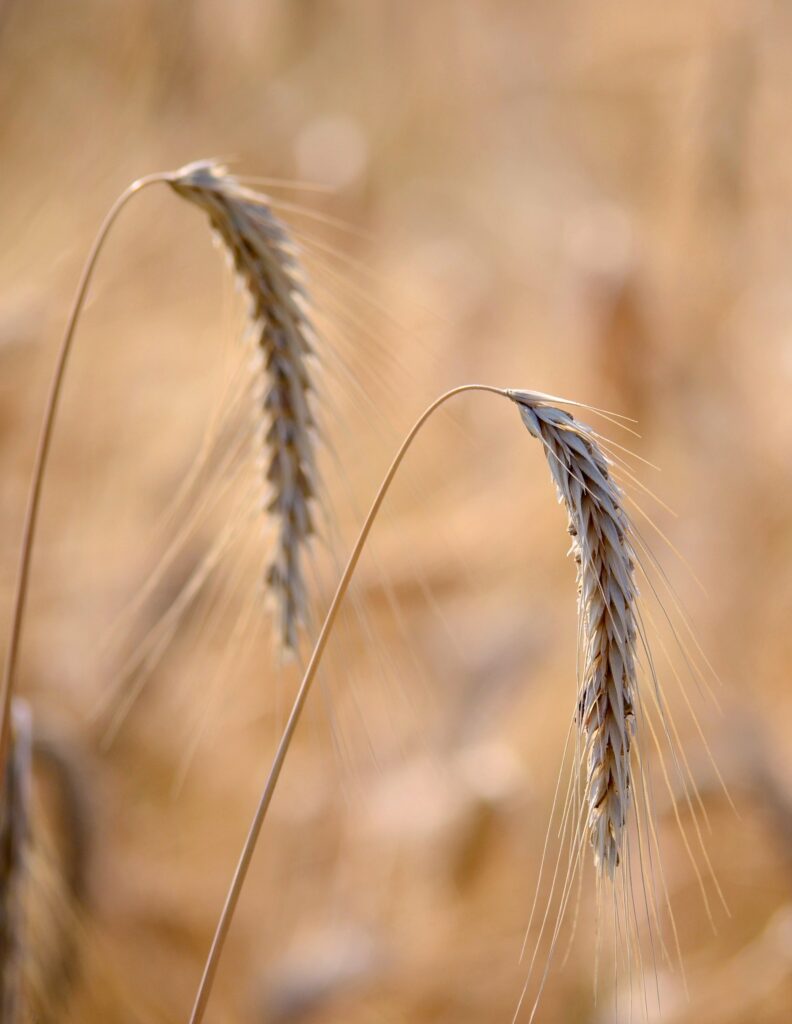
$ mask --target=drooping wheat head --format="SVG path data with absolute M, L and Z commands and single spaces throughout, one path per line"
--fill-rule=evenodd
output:
M 609 462 L 589 427 L 532 392 L 508 391 L 508 395 L 518 406 L 523 422 L 533 436 L 542 442 L 559 497 L 566 507 L 573 552 L 577 566 L 580 626 L 583 646 L 583 670 L 577 706 L 577 719 L 587 771 L 584 787 L 587 810 L 587 828 L 598 870 L 612 878 L 619 862 L 632 789 L 631 746 L 635 720 L 636 678 L 635 650 L 637 631 L 634 557 L 629 520 L 623 508 L 623 496 L 610 471 Z
M 168 179 L 176 193 L 199 206 L 208 215 L 211 225 L 227 249 L 251 300 L 250 314 L 263 375 L 259 410 L 264 422 L 262 441 L 267 489 L 266 510 L 275 522 L 277 538 L 266 568 L 266 582 L 278 608 L 280 642 L 287 651 L 296 649 L 300 627 L 306 624 L 308 614 L 303 565 L 308 544 L 315 531 L 315 505 L 317 490 L 316 447 L 316 423 L 311 406 L 311 360 L 314 336 L 300 262 L 288 229 L 273 212 L 266 196 L 246 188 L 216 162 L 204 161 L 183 167 Z

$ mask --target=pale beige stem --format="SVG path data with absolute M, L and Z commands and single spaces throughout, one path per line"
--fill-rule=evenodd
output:
M 410 446 L 424 424 L 437 409 L 454 396 L 471 391 L 483 391 L 506 396 L 504 389 L 478 384 L 457 386 L 434 400 L 418 419 L 399 448 L 379 488 L 366 517 L 339 582 L 316 642 L 277 749 L 246 839 L 216 928 L 188 1024 L 199 1024 L 203 1019 L 224 945 L 262 826 L 266 817 L 282 768 L 337 614 L 375 519 L 394 477 Z
M 83 269 L 59 351 L 51 382 L 37 449 L 25 516 L 8 645 L 0 694 L 0 781 L 6 777 L 2 767 L 6 764 L 9 739 L 10 709 L 18 660 L 29 581 L 31 561 L 42 491 L 57 409 L 77 323 L 85 300 L 96 263 L 110 229 L 129 199 L 148 185 L 169 180 L 170 175 L 159 173 L 141 178 L 134 182 L 118 197 L 106 216 L 95 239 Z

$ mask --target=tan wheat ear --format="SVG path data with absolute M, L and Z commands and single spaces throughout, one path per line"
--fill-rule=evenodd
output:
M 534 393 L 510 390 L 506 393 L 517 404 L 524 424 L 532 435 L 542 442 L 559 498 L 566 507 L 574 557 L 577 564 L 579 612 L 583 651 L 583 673 L 578 697 L 577 718 L 587 770 L 584 789 L 587 806 L 587 828 L 597 868 L 612 878 L 620 859 L 623 835 L 631 797 L 631 742 L 634 729 L 634 701 L 636 690 L 635 648 L 637 632 L 634 560 L 629 521 L 623 507 L 622 493 L 610 474 L 608 460 L 588 427 Z
M 306 625 L 308 616 L 303 564 L 307 546 L 314 532 L 314 508 L 318 486 L 315 452 L 316 423 L 311 407 L 311 362 L 314 335 L 301 268 L 295 245 L 285 225 L 275 216 L 266 196 L 244 187 L 220 165 L 208 160 L 186 166 L 169 177 L 169 184 L 179 195 L 200 207 L 221 239 L 251 299 L 250 315 L 261 365 L 262 387 L 259 399 L 264 425 L 262 441 L 268 489 L 266 507 L 276 526 L 277 540 L 266 570 L 266 581 L 278 605 L 280 641 L 286 650 L 296 649 L 300 627 Z
M 0 804 L 0 1021 L 17 1022 L 22 1006 L 22 968 L 25 957 L 24 930 L 25 926 L 24 891 L 27 878 L 27 850 L 29 834 L 29 790 L 31 779 L 31 734 L 29 709 L 25 701 L 15 700 L 12 706 L 11 747 L 7 763 L 4 798 Z

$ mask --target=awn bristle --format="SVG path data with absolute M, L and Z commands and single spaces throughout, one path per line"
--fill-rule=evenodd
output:
M 509 397 L 518 404 L 523 421 L 531 434 L 542 442 L 558 493 L 568 512 L 568 526 L 577 567 L 580 623 L 583 649 L 583 672 L 577 707 L 577 721 L 582 737 L 582 757 L 587 758 L 588 767 L 584 788 L 587 810 L 587 828 L 597 868 L 612 878 L 620 859 L 623 833 L 631 797 L 631 740 L 634 729 L 634 696 L 636 692 L 635 648 L 637 634 L 634 559 L 629 520 L 623 508 L 622 493 L 609 472 L 609 462 L 588 427 L 531 392 L 509 391 Z
M 246 188 L 214 162 L 199 162 L 176 172 L 169 182 L 177 193 L 202 208 L 223 242 L 251 298 L 251 317 L 264 380 L 259 409 L 264 419 L 263 442 L 268 490 L 266 508 L 276 525 L 276 546 L 266 568 L 266 580 L 278 607 L 280 640 L 286 649 L 296 649 L 299 630 L 308 621 L 303 562 L 309 540 L 314 532 L 313 510 L 317 480 L 315 445 L 316 425 L 309 399 L 313 331 L 296 248 L 284 224 L 273 214 L 268 197 Z

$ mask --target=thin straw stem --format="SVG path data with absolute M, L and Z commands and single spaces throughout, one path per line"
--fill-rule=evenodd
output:
M 169 174 L 158 173 L 143 177 L 132 183 L 116 200 L 104 219 L 85 263 L 57 357 L 44 414 L 35 460 L 25 516 L 8 645 L 0 694 L 0 779 L 6 778 L 3 769 L 7 759 L 10 725 L 10 710 L 23 626 L 33 548 L 43 485 L 59 400 L 77 323 L 85 301 L 97 260 L 111 227 L 130 198 L 148 185 L 169 180 Z
M 201 1024 L 211 993 L 216 972 L 255 848 L 290 746 L 337 615 L 375 519 L 398 469 L 413 441 L 425 423 L 438 408 L 453 397 L 466 392 L 481 391 L 507 396 L 503 389 L 479 384 L 468 384 L 451 389 L 432 402 L 418 419 L 400 446 L 378 490 L 362 526 L 337 587 L 316 642 L 277 749 L 220 915 L 188 1024 Z

